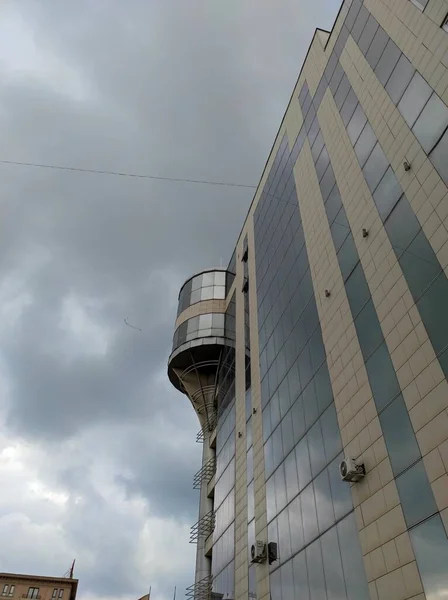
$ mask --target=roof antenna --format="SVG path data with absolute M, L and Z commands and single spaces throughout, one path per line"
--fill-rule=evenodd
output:
M 76 559 L 74 559 L 68 571 L 67 570 L 63 576 L 64 578 L 68 578 L 73 579 L 74 570 Z

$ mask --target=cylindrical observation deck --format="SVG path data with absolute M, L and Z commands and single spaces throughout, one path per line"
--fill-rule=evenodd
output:
M 188 396 L 199 418 L 202 430 L 212 430 L 216 422 L 217 398 L 219 385 L 218 376 L 226 348 L 235 344 L 235 316 L 225 311 L 226 283 L 235 276 L 224 270 L 215 269 L 201 272 L 188 279 L 182 287 L 179 294 L 178 311 L 172 351 L 168 363 L 168 375 L 171 382 L 177 389 Z

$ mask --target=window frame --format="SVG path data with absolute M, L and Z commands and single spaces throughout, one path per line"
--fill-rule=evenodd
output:
M 441 25 L 441 27 L 444 31 L 448 33 L 448 13 L 447 13 Z
M 9 584 L 4 584 L 3 587 L 3 589 L 1 593 L 1 596 L 7 596 L 9 592 Z

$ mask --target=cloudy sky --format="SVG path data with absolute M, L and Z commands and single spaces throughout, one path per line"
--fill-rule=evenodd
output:
M 154 600 L 169 600 L 176 584 L 180 593 L 193 582 L 194 547 L 188 544 L 189 528 L 197 519 L 197 492 L 191 489 L 192 476 L 200 466 L 200 446 L 194 442 L 198 424 L 187 400 L 170 388 L 165 375 L 179 286 L 189 274 L 206 267 L 227 264 L 251 198 L 251 190 L 154 181 L 0 164 L 0 571 L 62 575 L 76 557 L 81 600 L 138 598 L 152 584 Z M 339 0 L 88 0 L 2 0 L 0 11 L 0 159 L 252 184 L 257 183 L 315 27 L 331 27 Z M 143 331 L 125 327 L 125 318 Z

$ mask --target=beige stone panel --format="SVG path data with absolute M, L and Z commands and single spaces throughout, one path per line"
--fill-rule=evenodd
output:
M 365 5 L 392 39 L 444 101 L 448 105 L 448 61 L 446 55 L 448 51 L 448 36 L 441 26 L 444 17 L 448 11 L 446 0 L 439 2 L 431 2 L 424 13 L 408 0 L 366 0 Z
M 408 407 L 423 457 L 448 438 L 448 416 L 445 408 L 448 394 L 447 383 L 428 338 L 398 263 L 363 176 L 351 143 L 331 94 L 327 90 L 319 111 L 319 120 L 343 202 L 374 303 L 406 403 Z M 369 238 L 362 238 L 362 227 L 369 229 Z M 409 316 L 412 327 L 402 323 Z
M 244 294 L 241 289 L 244 275 L 243 266 L 240 260 L 236 260 L 236 329 L 235 360 L 235 426 L 236 430 L 235 441 L 235 560 L 234 564 L 235 572 L 235 600 L 248 600 L 248 563 L 247 540 L 248 531 L 247 520 L 247 497 L 246 442 L 245 395 L 245 325 Z M 237 247 L 237 257 L 242 253 L 242 240 Z
M 257 306 L 255 252 L 253 223 L 253 219 L 249 218 L 246 224 L 248 243 L 249 302 L 250 337 L 251 355 L 255 359 L 251 361 L 251 394 L 253 411 L 252 424 L 255 510 L 255 529 L 256 539 L 267 541 L 267 523 L 264 455 L 262 425 L 261 390 L 260 370 L 258 358 L 259 352 L 258 319 Z M 267 564 L 260 564 L 256 566 L 257 582 L 257 597 L 261 600 L 270 600 L 269 568 Z
M 307 82 L 311 93 L 314 94 L 319 84 L 322 75 L 326 66 L 328 58 L 325 56 L 324 49 L 324 43 L 321 36 L 319 34 L 319 30 L 317 30 L 314 35 L 312 42 L 309 48 L 306 60 L 303 66 L 302 71 Z
M 227 309 L 232 299 L 233 294 L 236 288 L 236 277 L 230 288 L 226 298 L 225 301 L 225 309 L 227 312 Z
M 226 309 L 226 300 L 222 299 L 212 299 L 195 303 L 180 313 L 176 320 L 175 326 L 176 330 L 181 324 L 187 320 L 192 318 L 203 314 L 216 313 L 224 313 Z
M 322 38 L 322 42 L 324 46 L 325 55 L 327 60 L 328 60 L 333 50 L 338 36 L 351 5 L 351 2 L 344 2 L 341 6 L 340 11 L 337 16 L 329 37 L 324 41 L 325 38 Z
M 294 170 L 305 238 L 324 344 L 328 357 L 336 350 L 337 354 L 344 357 L 339 368 L 337 361 L 333 361 L 330 367 L 330 375 L 345 454 L 363 460 L 367 471 L 366 478 L 351 488 L 363 554 L 367 555 L 384 543 L 403 533 L 406 529 L 388 455 L 368 381 L 348 303 L 332 239 L 308 142 L 305 142 Z M 380 556 L 376 554 L 365 560 L 366 571 L 372 574 L 372 581 L 387 573 L 380 568 Z M 391 538 L 386 537 L 385 528 L 391 514 L 396 518 L 394 526 L 390 528 Z M 330 290 L 330 298 L 325 297 L 325 289 Z M 337 382 L 344 376 L 343 385 Z M 411 549 L 411 560 L 415 559 Z
M 348 38 L 345 50 L 341 56 L 341 63 L 373 129 L 418 219 L 442 266 L 448 275 L 448 188 L 440 177 L 412 132 L 385 90 L 378 81 L 375 74 L 352 38 Z M 411 163 L 411 170 L 406 172 L 403 166 L 404 159 Z

